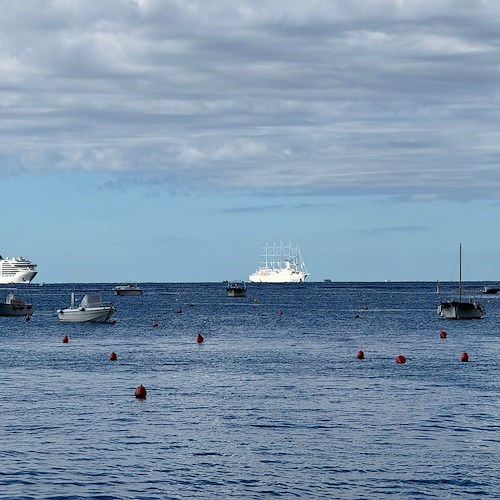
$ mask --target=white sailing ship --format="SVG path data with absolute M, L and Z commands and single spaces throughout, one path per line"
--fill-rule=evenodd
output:
M 21 256 L 17 257 L 9 258 L 4 259 L 1 255 L 0 258 L 0 284 L 6 284 L 29 283 L 31 282 L 37 273 L 37 269 L 35 264 Z
M 261 255 L 265 259 L 255 273 L 251 274 L 249 277 L 250 282 L 257 283 L 303 283 L 309 274 L 306 267 L 298 246 L 294 246 L 289 242 L 287 246 L 281 242 L 278 244 L 274 243 L 271 245 L 266 242 L 266 244 Z

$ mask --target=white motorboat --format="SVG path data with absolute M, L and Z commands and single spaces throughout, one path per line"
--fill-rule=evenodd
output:
M 34 308 L 33 304 L 27 303 L 25 301 L 22 297 L 14 293 L 14 291 L 9 291 L 5 296 L 0 302 L 0 316 L 30 316 L 33 312 Z
M 309 274 L 306 267 L 298 246 L 293 247 L 291 243 L 284 245 L 282 241 L 278 244 L 274 243 L 271 245 L 266 242 L 266 245 L 261 256 L 265 258 L 258 270 L 249 276 L 250 281 L 256 283 L 303 283 Z
M 467 302 L 462 302 L 462 247 L 460 243 L 459 270 L 460 272 L 459 277 L 459 300 L 454 300 L 440 303 L 437 309 L 437 313 L 442 317 L 446 319 L 454 319 L 458 320 L 473 319 L 482 319 L 486 310 L 484 308 L 480 303 L 470 300 Z
M 142 295 L 143 291 L 140 287 L 139 288 L 136 282 L 126 282 L 126 283 L 119 285 L 117 285 L 114 289 L 115 296 L 116 295 L 120 296 L 129 295 L 127 296 L 134 295 Z
M 112 303 L 103 303 L 100 294 L 97 292 L 90 292 L 85 294 L 79 303 L 75 300 L 75 295 L 73 291 L 71 294 L 71 305 L 67 308 L 58 310 L 57 312 L 59 320 L 67 322 L 107 322 L 116 309 Z
M 247 290 L 246 285 L 244 281 L 240 280 L 241 281 L 233 281 L 227 282 L 226 288 L 226 292 L 229 298 L 230 297 L 242 297 L 246 296 L 247 292 Z
M 0 255 L 0 284 L 30 283 L 37 274 L 37 268 L 35 264 L 21 256 L 10 258 L 4 258 Z

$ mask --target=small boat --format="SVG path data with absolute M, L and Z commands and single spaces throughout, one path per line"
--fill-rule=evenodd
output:
M 226 289 L 226 290 L 228 297 L 241 297 L 246 296 L 247 292 L 247 290 L 246 285 L 244 281 L 240 280 L 241 281 L 235 281 L 227 282 Z
M 116 310 L 112 303 L 103 303 L 99 292 L 92 292 L 86 293 L 78 304 L 75 299 L 75 295 L 73 291 L 71 294 L 71 302 L 68 308 L 58 310 L 57 312 L 59 320 L 66 322 L 106 322 Z
M 436 283 L 436 287 L 435 294 L 438 295 L 440 294 L 440 286 L 439 279 Z
M 34 306 L 31 304 L 27 304 L 23 298 L 18 295 L 16 295 L 13 291 L 9 291 L 0 303 L 0 316 L 30 316 L 33 312 Z
M 437 313 L 442 317 L 446 319 L 454 319 L 458 320 L 471 319 L 482 319 L 485 312 L 484 308 L 480 303 L 470 300 L 467 302 L 462 302 L 462 247 L 460 243 L 460 251 L 459 268 L 460 272 L 459 283 L 459 301 L 454 300 L 447 302 L 441 302 L 437 309 Z
M 499 292 L 500 290 L 500 288 L 492 287 L 485 286 L 480 292 L 480 293 L 487 294 L 495 294 Z
M 114 289 L 115 296 L 116 295 L 122 296 L 126 295 L 130 296 L 131 295 L 142 295 L 143 291 L 140 287 L 139 288 L 136 282 L 127 282 L 121 285 L 117 285 Z

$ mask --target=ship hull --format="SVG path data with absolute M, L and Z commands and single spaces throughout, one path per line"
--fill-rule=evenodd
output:
M 98 307 L 96 308 L 86 308 L 88 309 L 80 308 L 69 308 L 58 311 L 58 317 L 60 321 L 80 323 L 83 322 L 107 322 L 115 310 L 114 307 Z
M 471 319 L 482 319 L 484 312 L 483 307 L 479 304 L 474 303 L 452 302 L 447 303 L 442 303 L 438 308 L 438 312 L 443 318 L 448 319 L 462 320 Z
M 0 284 L 15 284 L 30 283 L 36 275 L 38 273 L 35 271 L 21 271 L 12 276 L 0 275 Z
M 280 270 L 264 269 L 254 273 L 249 276 L 249 280 L 254 283 L 301 283 L 305 281 L 307 274 L 300 272 L 287 272 L 287 270 Z

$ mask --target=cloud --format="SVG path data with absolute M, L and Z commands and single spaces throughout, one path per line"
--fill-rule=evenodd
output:
M 243 190 L 286 193 L 294 190 L 386 194 L 424 199 L 431 187 L 433 198 L 493 198 L 500 194 L 498 114 L 498 49 L 496 21 L 500 8 L 495 2 L 394 0 L 300 1 L 275 2 L 232 0 L 197 1 L 163 0 L 44 1 L 4 2 L 0 22 L 0 129 L 3 139 L 0 149 L 0 167 L 3 171 L 104 172 L 116 177 L 149 179 L 178 190 Z

